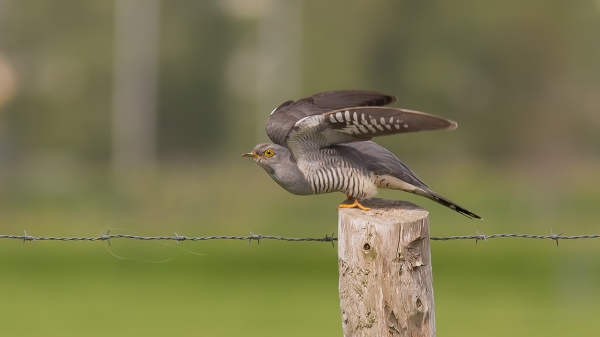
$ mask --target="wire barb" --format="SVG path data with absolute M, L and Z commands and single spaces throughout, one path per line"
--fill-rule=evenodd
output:
M 249 230 L 250 234 L 250 238 L 249 236 L 247 244 L 251 244 L 249 243 L 253 240 L 256 240 L 260 245 L 260 239 L 264 238 L 262 234 L 254 234 L 250 231 Z
M 106 235 L 103 235 L 102 230 L 100 230 L 100 240 L 104 241 L 105 240 L 107 241 L 109 246 L 111 246 L 110 238 L 111 238 L 109 234 L 110 233 L 110 229 L 108 229 Z
M 23 241 L 22 240 L 22 245 L 24 245 L 25 241 L 37 241 L 35 237 L 29 236 L 26 231 L 25 229 L 24 231 L 24 235 L 22 239 Z
M 176 243 L 179 244 L 180 241 L 185 241 L 187 238 L 184 236 L 180 236 L 175 232 L 174 231 Z
M 482 234 L 479 234 L 478 230 L 477 232 L 477 236 L 475 240 L 476 245 L 478 242 L 478 240 L 484 240 L 487 245 L 487 238 L 484 233 L 483 231 Z
M 336 238 L 334 238 L 334 232 L 332 232 L 332 236 L 329 236 L 326 234 L 324 239 L 322 240 L 325 242 L 330 242 L 332 243 L 332 247 L 335 248 L 334 242 L 333 241 L 338 239 Z
M 551 229 L 551 235 L 550 239 L 555 241 L 556 242 L 556 246 L 558 247 L 559 241 L 559 236 L 563 234 L 563 232 L 562 232 L 558 234 L 554 234 L 552 228 Z

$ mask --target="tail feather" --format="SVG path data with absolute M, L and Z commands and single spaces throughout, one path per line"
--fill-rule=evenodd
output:
M 417 188 L 414 192 L 415 194 L 423 196 L 428 198 L 463 215 L 471 219 L 483 219 L 478 215 L 469 211 L 444 197 L 429 190 L 425 190 Z

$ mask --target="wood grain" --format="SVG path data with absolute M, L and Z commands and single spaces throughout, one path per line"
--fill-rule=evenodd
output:
M 372 199 L 363 203 L 371 211 L 364 211 L 357 209 L 340 209 L 338 223 L 339 241 L 338 246 L 339 290 L 344 336 L 436 336 L 432 275 L 429 239 L 429 220 L 427 211 L 411 203 L 394 200 Z

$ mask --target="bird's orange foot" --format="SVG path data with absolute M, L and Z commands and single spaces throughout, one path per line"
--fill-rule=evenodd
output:
M 342 203 L 337 207 L 338 209 L 343 208 L 353 208 L 357 207 L 361 209 L 362 210 L 367 211 L 371 209 L 367 207 L 366 207 L 359 203 L 358 199 L 353 197 L 347 196 L 346 200 L 354 199 L 354 202 L 351 204 Z

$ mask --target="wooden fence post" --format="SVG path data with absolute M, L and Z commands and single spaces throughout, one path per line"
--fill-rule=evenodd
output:
M 365 202 L 364 206 L 371 207 L 370 212 L 357 209 L 339 209 L 338 233 L 339 292 L 344 336 L 436 336 L 435 322 L 432 273 L 429 239 L 429 220 L 427 211 L 411 203 L 395 200 L 373 199 Z

